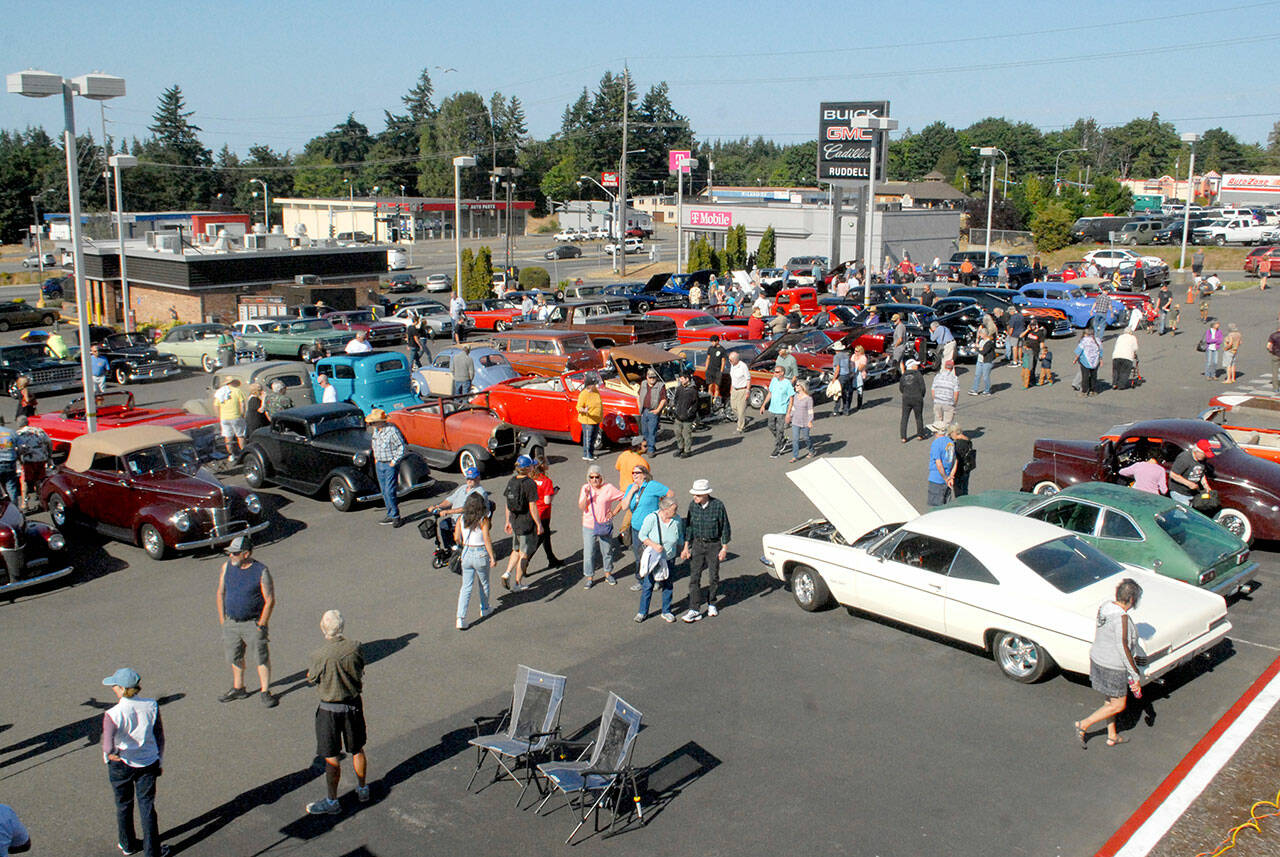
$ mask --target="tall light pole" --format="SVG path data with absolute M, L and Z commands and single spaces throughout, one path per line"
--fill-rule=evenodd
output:
M 677 207 L 677 256 L 676 265 L 677 273 L 683 273 L 683 259 L 685 250 L 683 239 L 683 179 L 686 169 L 690 172 L 698 167 L 699 161 L 695 158 L 680 158 L 677 162 L 678 192 Z M 625 252 L 621 238 L 619 238 L 619 252 Z
M 873 258 L 873 238 L 875 205 L 874 196 L 874 186 L 877 173 L 877 155 L 880 142 L 880 134 L 890 132 L 898 128 L 898 121 L 892 118 L 867 115 L 854 117 L 851 121 L 851 126 L 871 132 L 866 211 L 864 263 L 864 306 L 869 306 L 871 302 L 870 290 Z
M 38 266 L 39 270 L 42 276 L 44 272 L 44 256 L 42 246 L 42 229 L 39 215 L 38 202 L 44 195 L 54 191 L 54 188 L 48 188 L 39 193 L 31 196 L 35 228 L 35 232 Z
M 455 178 L 455 221 L 454 225 L 455 239 L 455 296 L 461 298 L 462 292 L 460 215 L 461 210 L 460 199 L 460 171 L 462 167 L 474 167 L 478 160 L 473 156 L 456 156 L 453 160 Z
M 506 221 L 505 242 L 505 268 L 508 272 L 511 267 L 511 210 L 513 203 L 514 185 L 515 179 L 523 174 L 523 169 L 516 167 L 504 166 L 492 168 L 490 177 L 492 188 L 500 181 L 504 186 L 506 191 L 506 208 L 505 215 Z
M 1055 173 L 1054 178 L 1055 196 L 1060 196 L 1060 186 L 1058 182 L 1059 166 L 1060 158 L 1065 154 L 1075 152 L 1087 152 L 1088 148 L 1069 148 L 1071 149 L 1062 150 L 1058 153 L 1055 159 Z
M 135 156 L 117 154 L 109 157 L 109 165 L 114 171 L 117 230 L 119 246 L 119 261 L 125 329 L 128 333 L 134 330 L 134 315 L 131 303 L 126 260 L 121 182 L 121 170 L 137 166 L 138 160 Z
M 1199 134 L 1191 132 L 1181 134 L 1181 140 L 1190 146 L 1190 153 L 1186 197 L 1184 208 L 1184 219 L 1180 255 L 1179 270 L 1183 270 L 1185 266 L 1185 253 L 1187 245 L 1190 207 L 1192 200 L 1192 185 L 1194 173 L 1195 153 L 1195 144 L 1202 138 Z
M 248 181 L 252 184 L 254 183 L 262 185 L 264 217 L 264 226 L 267 232 L 270 232 L 269 213 L 269 209 L 270 201 L 268 185 L 264 180 L 255 178 Z
M 7 92 L 32 97 L 46 97 L 61 94 L 63 99 L 64 119 L 64 147 L 68 177 L 69 210 L 71 226 L 79 340 L 81 347 L 82 384 L 85 401 L 86 427 L 89 432 L 96 431 L 97 409 L 93 387 L 87 307 L 87 292 L 84 275 L 78 163 L 73 100 L 75 95 L 98 101 L 125 96 L 125 79 L 97 72 L 67 80 L 60 75 L 35 70 L 7 74 Z
M 995 172 L 995 154 L 1003 154 L 998 147 L 969 147 L 972 149 L 978 151 L 981 156 L 990 159 L 991 166 L 990 181 L 988 188 L 988 202 L 987 223 L 985 239 L 984 260 L 984 269 L 990 266 L 990 251 L 993 211 Z
M 625 257 L 624 249 L 624 228 L 620 227 L 616 214 L 618 201 L 618 197 L 606 188 L 594 178 L 588 175 L 581 175 L 577 183 L 579 189 L 583 181 L 588 181 L 596 185 L 610 200 L 610 209 L 615 212 L 613 228 L 609 231 L 615 244 L 615 251 L 612 258 L 612 269 L 616 274 L 619 270 L 619 256 Z

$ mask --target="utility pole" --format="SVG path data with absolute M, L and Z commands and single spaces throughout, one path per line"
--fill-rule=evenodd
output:
M 111 196 L 111 183 L 110 179 L 111 173 L 109 162 L 110 153 L 107 141 L 105 118 L 105 102 L 99 102 L 101 122 L 103 137 L 102 141 L 104 186 L 107 212 L 112 211 Z M 117 233 L 122 228 L 122 224 L 117 223 Z
M 624 63 L 624 93 L 622 136 L 622 151 L 619 176 L 618 216 L 615 222 L 617 232 L 615 257 L 618 258 L 620 275 L 626 277 L 626 262 L 625 245 L 627 194 L 626 181 L 628 137 L 629 102 L 629 70 Z

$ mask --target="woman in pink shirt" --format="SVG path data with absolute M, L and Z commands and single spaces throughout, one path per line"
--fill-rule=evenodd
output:
M 598 546 L 601 556 L 606 582 L 616 586 L 616 580 L 613 575 L 614 540 L 612 530 L 612 518 L 619 511 L 624 495 L 618 487 L 604 480 L 600 466 L 592 464 L 588 469 L 587 481 L 580 490 L 578 506 L 582 513 L 584 589 L 590 589 L 594 583 L 594 557 Z
M 1148 453 L 1147 460 L 1137 462 L 1119 470 L 1120 475 L 1130 477 L 1133 481 L 1132 487 L 1138 490 L 1159 495 L 1168 495 L 1166 470 L 1159 462 L 1157 449 L 1152 448 Z

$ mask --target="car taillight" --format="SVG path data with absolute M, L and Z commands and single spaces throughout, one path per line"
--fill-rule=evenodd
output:
M 16 544 L 16 537 L 14 531 L 9 526 L 0 526 L 0 548 L 13 548 Z

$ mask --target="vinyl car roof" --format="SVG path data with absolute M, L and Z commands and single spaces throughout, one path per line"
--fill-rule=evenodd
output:
M 94 432 L 72 439 L 69 455 L 64 465 L 69 469 L 78 473 L 88 470 L 95 455 L 103 454 L 117 456 L 166 443 L 192 441 L 189 436 L 170 427 L 157 425 L 142 425 Z

